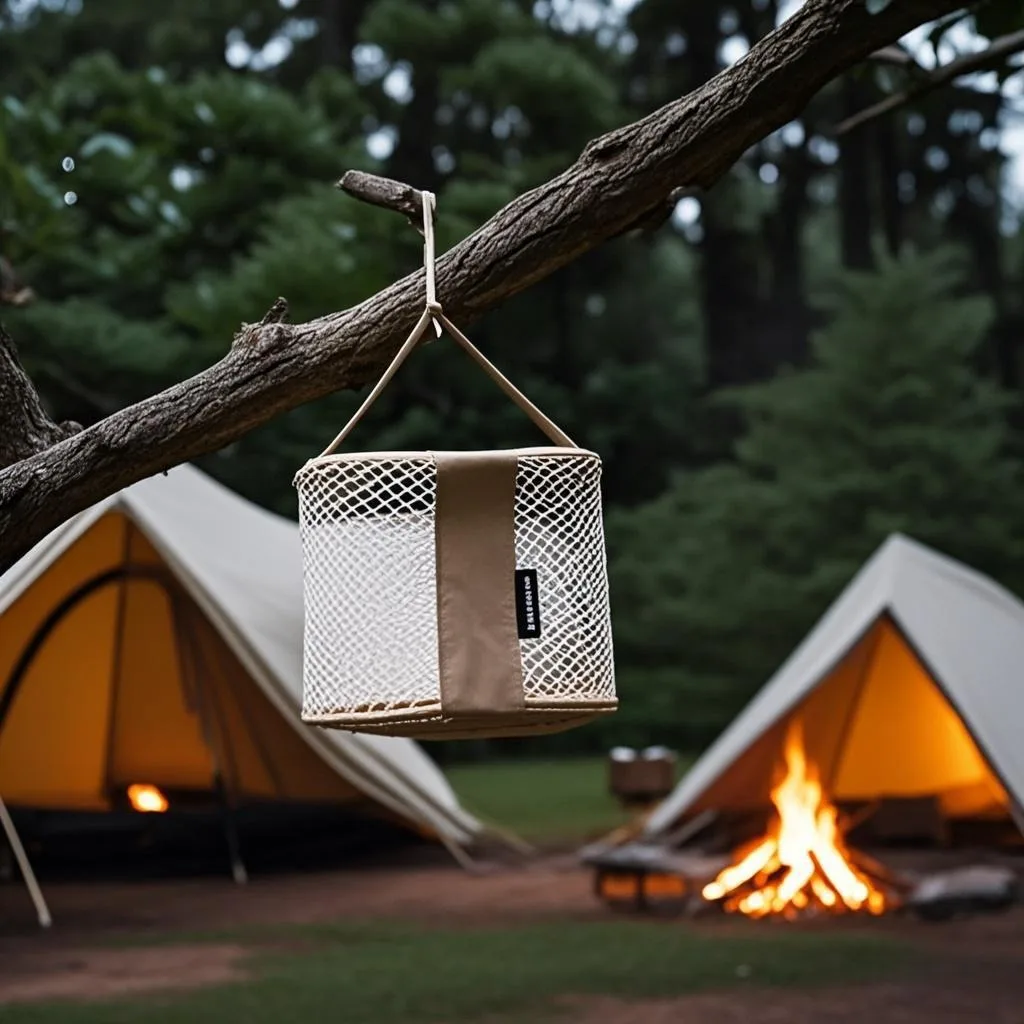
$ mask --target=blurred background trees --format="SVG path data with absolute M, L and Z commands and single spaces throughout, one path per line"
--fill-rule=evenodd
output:
M 549 750 L 659 741 L 690 747 L 704 745 L 752 693 L 885 535 L 898 529 L 971 562 L 1024 593 L 1022 438 L 1024 248 L 1019 227 L 1023 137 L 1020 64 L 952 85 L 840 135 L 834 126 L 883 97 L 904 72 L 882 64 L 861 67 L 823 91 L 803 116 L 760 143 L 710 194 L 685 196 L 660 232 L 618 240 L 516 298 L 473 329 L 474 340 L 534 399 L 604 459 L 622 712 L 610 723 L 536 743 Z M 187 376 L 222 355 L 241 322 L 257 320 L 279 294 L 301 320 L 358 302 L 419 265 L 420 240 L 401 218 L 342 198 L 331 185 L 347 167 L 374 170 L 438 192 L 442 248 L 464 236 L 508 200 L 567 166 L 591 137 L 692 89 L 740 56 L 793 6 L 776 0 L 639 0 L 166 0 L 158 15 L 129 0 L 0 0 L 0 245 L 38 300 L 4 317 L 55 416 L 87 423 Z M 445 343 L 423 349 L 360 427 L 359 447 L 500 446 L 530 441 L 533 431 L 470 364 Z M 242 494 L 293 515 L 292 472 L 332 436 L 359 396 L 341 395 L 287 415 L 204 462 L 204 467 Z M 997 0 L 971 22 L 920 34 L 921 54 L 943 57 L 1024 22 L 1018 0 Z

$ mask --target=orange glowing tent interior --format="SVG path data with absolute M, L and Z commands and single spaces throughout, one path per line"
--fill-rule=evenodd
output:
M 783 749 L 786 730 L 794 718 L 802 722 L 807 758 L 816 766 L 828 795 L 836 802 L 863 802 L 892 797 L 937 797 L 944 814 L 950 818 L 1006 816 L 1007 794 L 964 722 L 892 621 L 884 618 L 877 622 L 822 682 L 787 717 L 766 732 L 705 793 L 693 808 L 696 813 L 707 807 L 749 809 L 768 805 L 770 788 Z
M 960 836 L 1018 843 L 1024 828 L 1024 747 L 1019 740 L 1024 717 L 1024 602 L 1001 585 L 968 566 L 901 534 L 893 534 L 874 552 L 795 649 L 645 822 L 642 834 L 647 842 L 669 836 L 683 823 L 706 811 L 722 823 L 772 810 L 770 793 L 791 723 L 800 722 L 806 753 L 827 798 L 856 815 L 867 831 L 893 837 L 931 837 L 942 843 Z
M 101 519 L 11 606 L 1 619 L 0 680 L 7 680 L 33 632 L 64 596 L 104 567 L 126 563 L 155 573 L 120 579 L 82 599 L 54 627 L 29 666 L 0 730 L 0 791 L 9 805 L 95 811 L 111 808 L 133 783 L 151 784 L 163 791 L 212 791 L 215 769 L 219 769 L 237 797 L 349 802 L 363 797 L 312 750 L 256 687 L 217 631 L 166 569 L 154 546 L 128 518 L 115 512 Z

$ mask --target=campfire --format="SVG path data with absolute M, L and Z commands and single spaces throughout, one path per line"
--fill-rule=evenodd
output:
M 736 860 L 701 890 L 705 900 L 721 903 L 725 910 L 755 917 L 778 915 L 793 917 L 803 912 L 864 912 L 879 915 L 891 905 L 894 896 L 877 877 L 885 871 L 845 845 L 836 808 L 826 799 L 814 765 L 806 757 L 800 723 L 794 720 L 787 733 L 784 755 L 786 773 L 770 794 L 776 813 L 765 835 L 737 851 Z

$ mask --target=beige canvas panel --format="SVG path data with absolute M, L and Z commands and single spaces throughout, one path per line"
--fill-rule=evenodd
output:
M 521 710 L 525 702 L 515 602 L 515 496 L 518 459 L 514 452 L 436 453 L 437 484 L 435 518 L 438 606 L 438 648 L 442 711 L 446 715 L 489 715 Z
M 114 653 L 110 639 L 117 612 L 116 586 L 107 586 L 86 597 L 58 624 L 36 656 L 17 693 L 0 734 L 0 793 L 9 804 L 84 809 L 105 808 L 106 739 L 110 712 L 110 684 Z M 22 650 L 53 608 L 85 581 L 117 565 L 123 549 L 124 525 L 120 515 L 104 516 L 66 552 L 64 556 L 23 592 L 0 620 L 0 676 L 5 684 Z

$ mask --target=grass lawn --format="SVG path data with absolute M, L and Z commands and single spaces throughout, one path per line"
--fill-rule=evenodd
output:
M 604 757 L 554 761 L 529 761 L 473 764 L 446 769 L 449 779 L 467 808 L 529 840 L 543 843 L 574 842 L 602 834 L 624 823 L 629 818 L 607 791 L 607 769 Z
M 285 1024 L 292 1021 L 342 1021 L 346 1024 L 473 1023 L 487 1017 L 510 1022 L 542 1019 L 555 1012 L 554 1000 L 563 995 L 604 995 L 632 998 L 670 997 L 706 989 L 746 986 L 811 986 L 885 978 L 901 968 L 910 954 L 890 940 L 841 932 L 817 934 L 768 928 L 713 934 L 675 922 L 609 920 L 557 923 L 497 929 L 433 929 L 405 924 L 347 924 L 278 930 L 276 938 L 303 941 L 303 952 L 252 952 L 249 980 L 181 995 L 127 999 L 108 1003 L 9 1005 L 0 1009 L 4 1024 Z

